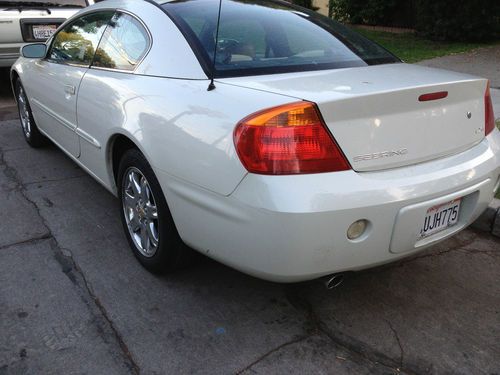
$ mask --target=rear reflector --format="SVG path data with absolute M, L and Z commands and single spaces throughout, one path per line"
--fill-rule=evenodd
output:
M 442 92 L 437 92 L 425 94 L 424 94 L 418 97 L 420 102 L 437 100 L 445 98 L 448 96 L 448 92 L 446 91 L 440 91 Z
M 260 174 L 277 175 L 316 173 L 339 171 L 351 169 L 349 164 L 323 123 L 315 104 L 308 102 L 297 102 L 264 110 L 253 114 L 240 121 L 237 125 L 234 132 L 234 142 L 239 157 L 242 163 L 249 172 Z
M 490 86 L 488 81 L 484 99 L 485 105 L 485 135 L 487 135 L 492 132 L 495 126 L 495 119 L 492 102 L 490 91 Z

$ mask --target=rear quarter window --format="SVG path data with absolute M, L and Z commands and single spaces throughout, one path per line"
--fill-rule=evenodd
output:
M 119 70 L 133 71 L 147 51 L 150 43 L 148 33 L 139 21 L 130 15 L 118 12 L 112 17 L 100 43 L 95 55 L 93 66 Z

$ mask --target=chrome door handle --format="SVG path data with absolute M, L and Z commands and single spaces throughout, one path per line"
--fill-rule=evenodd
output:
M 75 86 L 71 85 L 64 85 L 64 89 L 65 93 L 72 95 L 74 95 L 76 93 L 76 89 Z

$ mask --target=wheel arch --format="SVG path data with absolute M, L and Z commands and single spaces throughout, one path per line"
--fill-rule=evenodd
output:
M 122 133 L 116 133 L 110 137 L 107 143 L 106 151 L 109 174 L 111 180 L 114 184 L 115 189 L 117 189 L 117 183 L 119 164 L 122 157 L 127 150 L 132 149 L 136 149 L 140 151 L 144 156 L 144 153 L 138 145 L 136 141 L 132 140 L 132 137 L 129 136 Z
M 19 73 L 14 69 L 11 69 L 10 74 L 10 79 L 11 89 L 16 103 L 17 105 L 17 96 L 15 90 L 15 83 L 20 77 Z
M 119 164 L 122 157 L 127 150 L 132 149 L 136 149 L 141 152 L 148 162 L 154 169 L 153 164 L 150 157 L 137 140 L 130 134 L 123 132 L 123 128 L 110 136 L 106 145 L 106 161 L 109 179 L 112 184 L 114 192 L 117 193 L 117 183 Z

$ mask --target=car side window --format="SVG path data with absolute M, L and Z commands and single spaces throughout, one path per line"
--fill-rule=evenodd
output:
M 103 36 L 95 55 L 93 66 L 119 70 L 132 71 L 141 60 L 148 50 L 150 42 L 149 36 L 143 25 L 136 19 L 130 15 L 118 12 L 112 18 Z
M 81 65 L 86 66 L 90 65 L 99 42 L 104 31 L 114 13 L 110 11 L 98 12 L 82 16 L 63 28 L 54 36 L 48 56 L 49 60 L 54 62 Z

